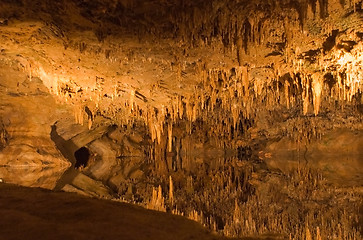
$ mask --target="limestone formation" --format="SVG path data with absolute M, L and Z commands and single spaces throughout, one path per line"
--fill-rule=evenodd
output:
M 362 171 L 363 55 L 362 1 L 354 0 L 181 0 L 93 0 L 61 0 L 56 2 L 37 0 L 0 1 L 0 166 L 8 167 L 0 175 L 6 182 L 14 175 L 14 166 L 47 168 L 51 166 L 62 168 L 51 183 L 28 174 L 44 187 L 130 202 L 152 209 L 185 216 L 220 234 L 233 237 L 262 236 L 290 239 L 361 239 Z M 15 183 L 33 186 L 28 179 L 18 179 Z

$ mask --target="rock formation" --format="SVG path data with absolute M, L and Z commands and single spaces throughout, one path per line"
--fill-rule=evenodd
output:
M 118 198 L 157 210 L 168 211 L 189 217 L 222 234 L 230 236 L 251 236 L 268 234 L 293 239 L 335 239 L 360 239 L 362 218 L 357 210 L 362 204 L 362 135 L 363 91 L 362 69 L 363 55 L 362 0 L 214 0 L 210 1 L 140 0 L 62 0 L 57 2 L 36 0 L 2 0 L 0 4 L 0 140 L 0 166 L 73 166 L 51 184 L 45 187 L 110 198 Z M 339 169 L 339 160 L 330 161 L 337 169 L 324 176 L 316 166 L 331 166 L 322 160 L 333 157 L 354 164 L 349 178 L 347 168 Z M 310 162 L 291 169 L 280 167 L 292 159 Z M 330 184 L 338 182 L 333 173 L 346 179 L 339 191 Z M 80 166 L 76 152 L 82 149 L 88 153 Z M 326 209 L 339 203 L 339 207 L 331 211 Z M 270 169 L 274 166 L 282 171 L 276 173 Z

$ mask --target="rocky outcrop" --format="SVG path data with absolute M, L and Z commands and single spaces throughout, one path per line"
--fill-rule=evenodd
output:
M 1 107 L 0 111 L 1 121 L 1 150 L 0 154 L 1 160 L 0 165 L 4 166 L 19 167 L 55 167 L 53 166 L 65 167 L 70 166 L 68 162 L 60 153 L 50 138 L 50 134 L 51 130 L 50 126 L 55 119 L 62 114 L 62 109 L 59 109 L 55 101 L 44 86 L 39 78 L 35 78 L 29 79 L 29 77 L 18 69 L 18 62 L 6 63 L 2 57 L 1 62 L 0 83 Z

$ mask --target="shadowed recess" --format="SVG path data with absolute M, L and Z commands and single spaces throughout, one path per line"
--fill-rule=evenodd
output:
M 88 149 L 85 147 L 81 147 L 81 148 L 77 150 L 74 154 L 74 155 L 76 159 L 75 168 L 86 167 L 90 157 L 90 153 Z

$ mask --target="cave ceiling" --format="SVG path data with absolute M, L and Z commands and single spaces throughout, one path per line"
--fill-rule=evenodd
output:
M 91 129 L 99 117 L 111 124 L 138 124 L 147 127 L 152 141 L 160 143 L 163 134 L 171 134 L 173 124 L 183 121 L 190 122 L 188 132 L 194 123 L 201 122 L 210 128 L 208 134 L 225 138 L 234 148 L 249 132 L 259 132 L 271 137 L 276 135 L 279 124 L 293 118 L 296 122 L 282 127 L 285 132 L 291 133 L 302 121 L 313 122 L 317 119 L 326 123 L 321 131 L 346 122 L 347 116 L 352 116 L 350 128 L 361 129 L 362 97 L 362 10 L 360 1 L 289 0 L 273 1 L 134 1 L 85 1 L 29 1 L 25 0 L 9 1 L 0 2 L 1 30 L 1 57 L 4 62 L 18 65 L 30 78 L 39 78 L 56 100 L 72 107 L 75 121 L 86 125 Z

